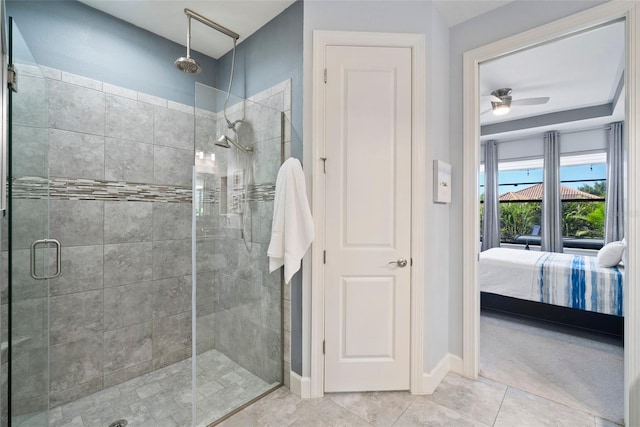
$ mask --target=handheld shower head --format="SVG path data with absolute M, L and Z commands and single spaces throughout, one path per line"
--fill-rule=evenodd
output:
M 239 150 L 246 154 L 253 152 L 254 148 L 250 146 L 244 147 L 237 142 L 230 138 L 225 135 L 223 135 L 216 140 L 215 145 L 225 148 L 230 148 L 232 144 L 235 147 Z
M 226 135 L 222 135 L 221 137 L 216 140 L 215 145 L 218 146 L 225 148 L 230 148 L 229 139 Z
M 191 57 L 187 56 L 188 57 L 181 57 L 177 59 L 174 63 L 178 69 L 186 73 L 192 74 L 196 74 L 201 72 L 201 67 L 198 62 Z

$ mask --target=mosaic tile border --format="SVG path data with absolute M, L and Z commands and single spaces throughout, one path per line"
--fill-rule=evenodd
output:
M 265 202 L 266 201 L 273 201 L 275 197 L 275 183 L 269 183 L 265 184 L 256 184 L 249 187 L 248 196 L 249 201 Z
M 248 191 L 248 201 L 253 202 L 266 202 L 273 201 L 275 197 L 275 183 L 268 183 L 264 184 L 258 184 L 250 185 Z M 221 198 L 221 190 L 217 187 L 216 189 L 206 190 L 203 195 L 203 203 L 219 203 Z M 241 195 L 242 192 L 237 190 L 232 190 L 227 194 L 234 195 Z
M 14 198 L 21 199 L 43 199 L 47 197 L 58 200 L 83 200 L 116 201 L 163 202 L 172 203 L 192 203 L 192 192 L 191 188 L 179 186 L 152 184 L 143 184 L 115 181 L 83 179 L 77 179 L 30 177 L 12 178 L 12 193 Z M 275 183 L 250 185 L 248 193 L 248 201 L 262 202 L 273 201 L 275 196 Z M 220 201 L 220 190 L 217 189 L 206 193 L 204 201 L 216 203 Z

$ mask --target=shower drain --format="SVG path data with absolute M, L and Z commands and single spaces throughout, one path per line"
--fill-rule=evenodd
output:
M 112 422 L 109 426 L 110 427 L 124 427 L 128 425 L 128 421 L 124 419 L 123 419 Z

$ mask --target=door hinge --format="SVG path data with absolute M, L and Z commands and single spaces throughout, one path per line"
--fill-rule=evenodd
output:
M 324 72 L 324 82 L 326 85 L 327 81 L 327 70 L 325 67 Z
M 326 341 L 323 340 L 322 351 L 324 356 L 325 352 L 326 346 L 325 348 Z
M 323 253 L 323 264 L 326 264 L 326 250 L 324 250 Z
M 326 162 L 327 158 L 323 157 L 321 159 L 323 162 L 323 173 L 327 174 L 326 173 Z
M 410 258 L 410 266 L 413 266 L 413 260 L 414 259 Z
M 18 91 L 17 80 L 17 73 L 15 69 L 14 65 L 9 65 L 7 71 L 7 78 L 8 88 L 12 90 L 13 92 L 17 92 Z

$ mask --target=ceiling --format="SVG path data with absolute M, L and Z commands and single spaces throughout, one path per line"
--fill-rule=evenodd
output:
M 511 2 L 512 0 L 434 0 L 434 5 L 439 12 L 446 23 L 450 27 L 490 11 Z
M 481 115 L 481 122 L 483 139 L 516 138 L 533 133 L 541 133 L 549 129 L 564 130 L 585 129 L 624 119 L 624 95 L 620 96 L 620 102 L 615 103 L 620 92 L 624 66 L 625 27 L 623 22 L 618 22 L 480 64 L 480 112 L 491 109 L 489 93 L 500 88 L 512 88 L 512 100 L 540 97 L 550 97 L 549 102 L 543 105 L 525 106 L 513 106 L 507 115 L 495 116 L 490 111 Z M 567 117 L 560 123 L 556 122 L 561 117 Z
M 619 23 L 522 51 L 480 65 L 480 95 L 489 95 L 493 90 L 506 87 L 513 88 L 512 96 L 514 100 L 535 97 L 550 97 L 548 104 L 537 106 L 514 106 L 508 115 L 499 117 L 489 113 L 482 115 L 483 139 L 496 138 L 518 138 L 531 133 L 539 133 L 552 129 L 561 130 L 600 125 L 625 118 L 623 101 L 617 104 L 614 113 L 583 120 L 544 126 L 540 123 L 533 127 L 525 125 L 541 115 L 569 111 L 588 111 L 588 107 L 610 104 L 614 99 L 624 65 L 624 25 Z M 182 10 L 188 8 L 238 33 L 241 42 L 291 5 L 294 0 L 79 0 L 88 5 L 185 46 L 187 20 Z M 448 25 L 453 26 L 511 2 L 513 0 L 435 0 L 434 4 Z M 217 59 L 233 48 L 230 38 L 196 21 L 192 21 L 192 49 Z M 481 97 L 480 112 L 490 108 L 490 97 Z M 518 118 L 526 120 L 519 128 L 512 126 Z
M 187 19 L 183 12 L 184 8 L 188 8 L 239 34 L 239 43 L 248 37 L 292 4 L 296 0 L 119 0 L 78 0 L 83 3 L 144 29 L 180 44 L 186 45 L 186 37 Z M 434 4 L 448 25 L 452 26 L 508 3 L 513 0 L 435 0 Z M 192 21 L 192 49 L 217 59 L 232 49 L 232 40 L 196 21 Z
M 131 0 L 125 1 L 103 0 L 79 0 L 83 3 L 180 44 L 186 45 L 187 18 L 183 11 L 188 8 L 233 31 L 240 35 L 239 43 L 248 37 L 292 4 L 296 0 Z M 218 59 L 231 49 L 233 45 L 232 39 L 192 19 L 192 49 Z

